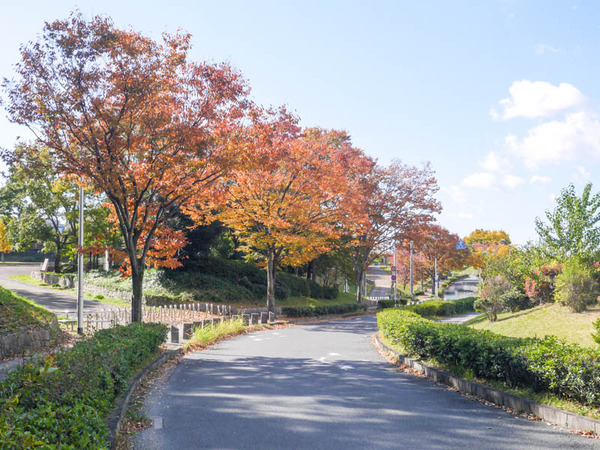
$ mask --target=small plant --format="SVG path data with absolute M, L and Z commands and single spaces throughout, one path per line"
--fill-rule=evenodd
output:
M 598 285 L 594 278 L 592 269 L 586 264 L 580 261 L 576 258 L 571 258 L 566 264 L 563 272 L 556 278 L 556 291 L 555 298 L 562 304 L 568 306 L 575 312 L 581 312 L 585 311 L 588 305 L 597 302 L 598 292 Z
M 240 334 L 245 330 L 244 322 L 240 319 L 237 320 L 225 321 L 212 326 L 212 325 L 202 328 L 197 328 L 192 335 L 189 341 L 184 346 L 184 350 L 203 348 L 212 344 L 223 337 Z
M 497 314 L 504 310 L 506 307 L 505 300 L 508 296 L 512 297 L 514 295 L 514 291 L 505 277 L 500 275 L 487 279 L 484 283 L 481 290 L 481 297 L 475 303 L 475 310 L 484 312 L 488 316 L 489 320 L 493 322 L 497 320 Z
M 103 295 L 99 294 L 95 296 L 96 301 L 97 300 L 101 300 L 105 298 Z

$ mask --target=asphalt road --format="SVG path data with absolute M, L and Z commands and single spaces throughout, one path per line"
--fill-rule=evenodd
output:
M 77 297 L 71 294 L 20 282 L 9 278 L 16 275 L 30 275 L 32 271 L 40 269 L 39 263 L 34 265 L 0 265 L 0 286 L 13 291 L 18 295 L 25 297 L 32 300 L 36 303 L 45 307 L 53 312 L 58 313 L 65 311 L 72 311 L 77 309 Z M 84 309 L 114 308 L 113 306 L 95 301 L 84 300 Z
M 369 297 L 376 298 L 388 298 L 391 291 L 391 273 L 382 269 L 378 266 L 373 265 L 368 268 L 367 275 L 367 279 L 375 284 L 371 291 Z
M 529 421 L 469 399 L 426 380 L 398 372 L 378 355 L 370 340 L 377 327 L 373 316 L 254 333 L 223 342 L 208 350 L 191 354 L 182 359 L 162 386 L 148 395 L 145 405 L 146 414 L 154 419 L 155 426 L 135 436 L 135 449 L 189 449 L 204 448 L 237 449 L 497 449 L 600 448 L 600 442 L 575 436 L 543 423 Z

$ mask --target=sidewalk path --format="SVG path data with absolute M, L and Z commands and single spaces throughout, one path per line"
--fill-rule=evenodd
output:
M 64 311 L 72 311 L 77 309 L 77 298 L 75 295 L 25 283 L 8 278 L 17 275 L 30 275 L 32 271 L 40 269 L 39 263 L 34 265 L 0 265 L 0 286 L 13 291 L 18 295 L 29 299 L 55 313 L 59 314 Z M 106 309 L 112 309 L 114 306 L 96 301 L 84 300 L 84 308 L 97 309 L 101 308 Z
M 370 293 L 368 297 L 373 298 L 388 298 L 391 290 L 391 273 L 376 265 L 368 267 L 367 274 L 367 280 L 375 284 Z

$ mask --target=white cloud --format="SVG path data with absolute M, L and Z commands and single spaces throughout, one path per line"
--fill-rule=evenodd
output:
M 564 121 L 551 121 L 532 128 L 524 138 L 520 139 L 514 135 L 510 135 L 505 138 L 505 143 L 509 152 L 520 157 L 529 168 L 534 168 L 541 164 L 547 163 L 556 164 L 581 158 L 596 158 L 600 156 L 600 122 L 597 117 L 582 111 L 575 113 L 567 114 Z
M 526 182 L 523 178 L 509 174 L 508 174 L 504 176 L 503 184 L 507 187 L 512 189 Z
M 542 55 L 545 53 L 559 53 L 560 49 L 551 45 L 545 44 L 538 44 L 534 47 L 536 55 Z
M 581 92 L 571 84 L 567 83 L 560 83 L 557 87 L 547 82 L 539 81 L 520 80 L 522 81 L 515 81 L 509 89 L 510 97 L 503 99 L 499 102 L 500 112 L 493 108 L 490 111 L 491 116 L 496 119 L 500 118 L 505 120 L 519 117 L 532 118 L 551 116 L 559 112 L 582 106 L 585 102 L 585 98 Z
M 590 172 L 585 169 L 585 167 L 581 166 L 576 166 L 575 169 L 576 171 L 574 176 L 576 181 L 581 182 L 587 182 L 590 180 L 591 176 Z
M 478 188 L 485 189 L 490 189 L 494 186 L 495 180 L 495 176 L 493 173 L 485 172 L 479 172 L 470 175 L 466 177 L 462 181 L 462 185 L 468 187 Z
M 489 152 L 484 159 L 481 164 L 482 168 L 489 172 L 497 172 L 501 170 L 501 166 L 503 162 L 498 156 L 495 152 Z
M 546 176 L 533 175 L 530 179 L 530 184 L 534 184 L 537 183 L 546 184 L 551 182 L 551 178 Z
M 466 213 L 463 212 L 455 214 L 455 218 L 456 217 L 460 219 L 465 219 L 469 220 L 474 218 L 473 214 L 469 213 Z
M 446 192 L 455 203 L 461 205 L 465 203 L 467 199 L 465 194 L 459 186 L 453 185 L 448 188 L 446 187 L 442 187 L 442 191 Z

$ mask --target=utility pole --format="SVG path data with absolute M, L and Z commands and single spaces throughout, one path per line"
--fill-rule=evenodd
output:
M 437 256 L 435 256 L 434 259 L 434 274 L 433 287 L 432 287 L 434 294 L 436 298 L 438 297 L 437 280 Z
M 413 242 L 411 239 L 410 244 L 410 294 L 412 297 L 413 293 Z
M 393 295 L 394 299 L 394 305 L 397 306 L 397 283 L 396 276 L 397 258 L 396 245 L 394 242 L 393 251 L 393 261 L 392 278 L 394 293 Z
M 83 301 L 83 272 L 84 256 L 82 251 L 84 240 L 84 194 L 83 187 L 80 185 L 79 192 L 79 225 L 78 248 L 77 260 L 78 268 L 78 279 L 77 302 L 77 333 L 81 336 L 83 333 L 83 310 L 84 306 Z

